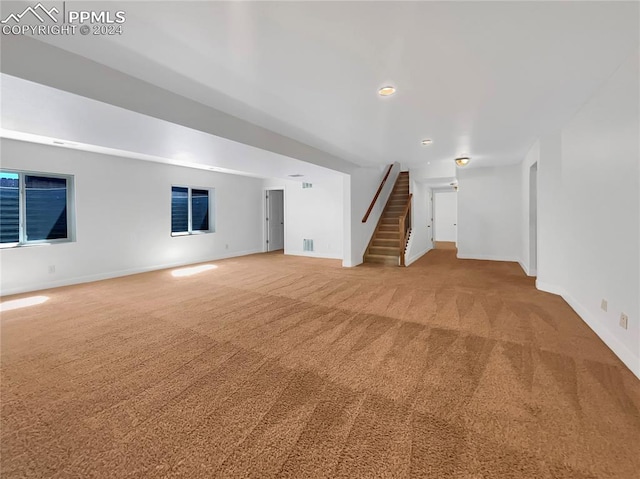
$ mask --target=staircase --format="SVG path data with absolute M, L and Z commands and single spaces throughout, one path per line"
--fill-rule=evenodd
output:
M 364 263 L 375 263 L 398 266 L 400 263 L 400 227 L 399 229 L 400 218 L 409 200 L 409 176 L 408 172 L 401 172 L 397 179 L 391 194 L 387 203 L 364 256 Z

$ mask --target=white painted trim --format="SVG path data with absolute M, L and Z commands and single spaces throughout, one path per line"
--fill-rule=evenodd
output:
M 554 294 L 561 296 L 576 313 L 604 343 L 631 371 L 634 375 L 640 379 L 640 358 L 636 356 L 608 330 L 602 326 L 602 322 L 593 317 L 584 306 L 583 306 L 561 287 L 538 281 L 536 281 L 536 286 L 539 290 Z
M 583 320 L 625 365 L 640 379 L 640 358 L 635 356 L 628 348 L 613 335 L 610 331 L 603 327 L 602 322 L 593 317 L 588 311 L 569 294 L 561 296 Z
M 536 288 L 541 291 L 546 292 L 564 297 L 566 293 L 564 289 L 558 286 L 540 281 L 541 280 L 536 280 Z
M 535 270 L 529 269 L 529 268 L 522 260 L 518 260 L 518 262 L 523 270 L 527 276 L 532 277 L 536 277 L 537 275 L 537 271 Z
M 480 255 L 464 254 L 458 253 L 457 256 L 458 259 L 464 259 L 483 260 L 498 261 L 513 262 L 520 263 L 519 259 L 512 257 L 505 257 L 494 255 Z
M 408 266 L 415 262 L 416 261 L 428 252 L 433 248 L 429 246 L 428 246 L 423 250 L 421 251 L 409 258 L 405 258 L 405 265 Z
M 351 261 L 352 260 L 348 258 L 344 258 L 342 264 L 343 267 L 352 268 L 350 267 L 355 267 L 361 264 L 363 264 L 363 260 L 358 263 Z
M 187 263 L 182 262 L 170 263 L 142 268 L 136 268 L 83 276 L 56 281 L 42 282 L 26 287 L 19 287 L 6 290 L 0 291 L 0 297 L 43 290 L 72 285 L 104 280 L 165 269 L 191 265 L 205 262 L 214 261 L 235 257 L 244 256 L 263 252 L 259 249 L 229 253 L 215 257 L 211 257 Z
M 527 276 L 531 276 L 529 272 L 528 268 L 522 260 L 518 260 L 518 262 L 520 266 L 524 272 Z
M 297 251 L 285 251 L 284 255 L 300 256 L 316 258 L 329 259 L 343 260 L 343 258 L 338 256 L 320 253 L 315 252 L 301 251 Z

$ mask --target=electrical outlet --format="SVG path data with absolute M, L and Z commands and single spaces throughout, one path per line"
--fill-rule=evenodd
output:
M 229 245 L 227 244 L 225 244 L 225 249 L 227 249 L 228 251 Z
M 627 329 L 628 327 L 628 317 L 625 313 L 621 313 L 620 315 L 620 319 L 619 323 L 621 328 Z
M 55 273 L 56 269 L 55 265 L 50 265 L 48 269 L 48 272 L 51 274 Z
M 601 304 L 601 309 L 606 312 L 608 307 L 608 303 L 606 299 L 602 299 Z

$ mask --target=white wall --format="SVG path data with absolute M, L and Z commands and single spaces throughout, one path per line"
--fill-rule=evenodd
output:
M 520 254 L 520 263 L 524 271 L 529 275 L 535 275 L 536 271 L 532 270 L 530 251 L 530 233 L 531 229 L 530 220 L 530 170 L 532 165 L 538 163 L 540 155 L 540 143 L 538 140 L 530 149 L 521 165 L 521 202 L 522 207 L 521 222 L 521 230 L 522 246 Z
M 434 225 L 435 231 L 434 240 L 445 242 L 457 242 L 457 193 L 454 191 L 434 191 Z
M 431 225 L 432 203 L 431 199 L 432 195 L 432 191 L 429 185 L 411 179 L 410 183 L 413 196 L 412 201 L 412 230 L 409 243 L 407 249 L 405 263 L 407 266 L 414 262 L 426 253 L 433 248 Z M 414 174 L 410 171 L 410 179 Z
M 460 169 L 458 173 L 458 258 L 510 261 L 520 260 L 521 243 L 521 164 L 503 167 Z
M 400 163 L 394 163 L 392 170 L 376 203 L 367 221 L 362 224 L 362 220 L 387 170 L 388 166 L 381 168 L 359 168 L 353 171 L 345 182 L 344 188 L 345 200 L 345 253 L 343 265 L 349 267 L 363 263 L 363 256 L 395 183 L 400 171 Z
M 11 140 L 2 139 L 2 168 L 75 175 L 76 225 L 76 241 L 48 246 L 20 247 L 0 250 L 1 268 L 1 291 L 3 295 L 81 282 L 262 251 L 262 219 L 261 208 L 262 180 L 149 162 Z M 176 237 L 170 236 L 171 184 L 215 188 L 215 233 Z M 55 265 L 55 273 L 48 272 L 51 265 Z
M 562 154 L 561 137 L 559 132 L 547 134 L 540 138 L 540 148 L 538 170 L 538 247 L 537 270 L 537 286 L 546 291 L 560 293 L 560 289 L 554 289 L 566 283 L 566 273 L 567 269 L 565 237 L 562 233 L 566 227 L 567 206 L 562 177 Z M 528 175 L 525 182 L 529 182 Z
M 343 213 L 344 208 L 343 199 L 343 175 L 336 173 L 335 178 L 326 178 L 319 182 L 314 182 L 312 188 L 302 188 L 302 181 L 271 179 L 265 179 L 263 185 L 265 189 L 284 189 L 285 238 L 284 247 L 284 254 L 339 259 L 343 259 L 343 232 L 344 228 Z M 303 239 L 314 239 L 314 252 L 303 251 Z
M 410 175 L 411 179 L 419 182 L 430 181 L 441 179 L 455 178 L 457 173 L 455 162 L 450 160 L 444 161 L 432 161 L 428 164 L 418 168 L 414 167 L 410 168 Z
M 608 346 L 640 377 L 640 133 L 639 57 L 636 51 L 559 133 L 547 135 L 540 140 L 540 158 L 538 178 L 539 210 L 538 288 L 561 294 Z M 629 320 L 627 331 L 619 326 L 620 312 L 628 313 Z M 608 313 L 599 308 L 602 298 L 608 300 Z

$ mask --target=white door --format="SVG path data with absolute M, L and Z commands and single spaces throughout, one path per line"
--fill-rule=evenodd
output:
M 433 196 L 433 192 L 429 191 L 428 195 L 427 212 L 428 217 L 427 220 L 427 227 L 428 233 L 427 242 L 430 249 L 434 247 L 434 242 L 435 240 L 434 235 L 435 231 L 434 224 L 434 216 L 435 214 Z
M 284 249 L 284 194 L 283 190 L 269 190 L 267 193 L 267 226 L 268 236 L 267 251 L 274 251 Z
M 434 195 L 435 199 L 435 241 L 446 242 L 457 242 L 457 192 L 453 191 L 446 191 L 444 192 L 438 192 Z

